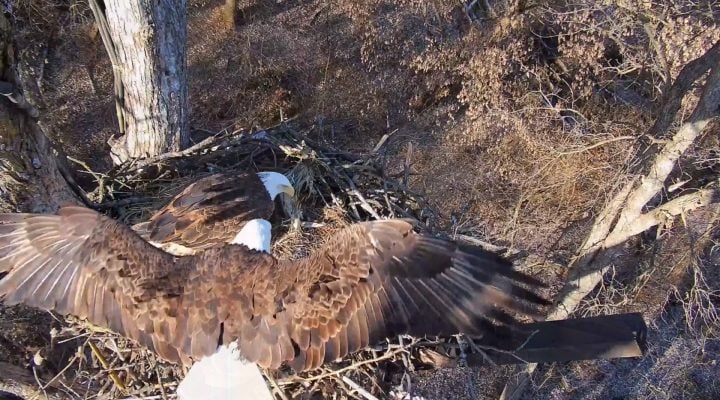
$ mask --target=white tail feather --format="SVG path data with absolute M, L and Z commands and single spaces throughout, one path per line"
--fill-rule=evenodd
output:
M 192 366 L 189 372 L 179 386 L 177 391 L 178 399 L 183 400 L 201 399 L 214 400 L 236 399 L 243 400 L 273 400 L 273 396 L 267 386 L 257 365 L 242 359 L 236 349 L 236 343 L 231 343 L 230 346 L 224 345 L 218 348 L 217 352 L 210 356 L 204 358 Z

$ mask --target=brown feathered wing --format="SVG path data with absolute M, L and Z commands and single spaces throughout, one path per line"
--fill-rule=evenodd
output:
M 254 281 L 253 302 L 246 300 L 232 305 L 254 304 L 251 309 L 230 313 L 231 317 L 224 325 L 224 342 L 239 339 L 241 354 L 265 367 L 276 368 L 286 362 L 297 370 L 312 369 L 396 334 L 407 333 L 418 336 L 464 333 L 475 335 L 511 335 L 519 323 L 512 314 L 535 314 L 548 302 L 527 288 L 542 286 L 540 282 L 514 270 L 507 260 L 478 248 L 415 233 L 411 224 L 402 220 L 388 220 L 355 224 L 345 229 L 311 257 L 298 262 L 281 261 L 264 275 L 258 275 Z
M 0 248 L 8 254 L 0 259 L 0 271 L 11 271 L 0 283 L 0 294 L 10 303 L 22 302 L 42 308 L 77 315 L 139 341 L 169 361 L 186 363 L 212 353 L 218 344 L 237 340 L 243 357 L 266 367 L 276 368 L 286 363 L 299 371 L 314 368 L 394 334 L 430 335 L 462 333 L 495 335 L 516 322 L 511 312 L 531 312 L 546 301 L 522 286 L 539 284 L 533 279 L 513 270 L 509 263 L 495 255 L 473 247 L 414 233 L 410 224 L 400 220 L 378 221 L 352 225 L 338 234 L 312 257 L 296 262 L 275 260 L 272 256 L 232 245 L 206 250 L 194 256 L 175 258 L 155 249 L 124 226 L 85 208 L 73 207 L 62 209 L 59 216 L 0 214 Z
M 133 229 L 146 239 L 158 243 L 176 243 L 194 249 L 202 249 L 227 243 L 239 232 L 247 221 L 257 218 L 269 219 L 274 210 L 274 204 L 258 175 L 254 173 L 233 173 L 217 173 L 201 179 L 187 187 L 164 207 L 152 216 L 149 221 L 135 225 Z

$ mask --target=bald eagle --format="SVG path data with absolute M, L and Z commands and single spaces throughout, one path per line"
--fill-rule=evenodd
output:
M 188 365 L 217 353 L 219 343 L 237 351 L 243 361 L 272 369 L 288 366 L 297 371 L 311 370 L 391 336 L 404 333 L 419 336 L 464 333 L 472 335 L 508 335 L 519 325 L 515 315 L 535 315 L 547 301 L 533 291 L 543 283 L 513 269 L 509 261 L 479 248 L 415 232 L 410 222 L 394 219 L 353 224 L 332 237 L 325 246 L 300 261 L 279 260 L 267 253 L 270 231 L 268 221 L 254 220 L 235 237 L 255 238 L 256 244 L 230 244 L 204 249 L 191 256 L 177 257 L 155 248 L 125 225 L 83 207 L 64 207 L 55 215 L 27 214 L 0 214 L 0 272 L 8 273 L 0 281 L 0 295 L 8 305 L 20 303 L 83 318 L 135 340 L 168 361 Z
M 133 229 L 145 239 L 161 246 L 165 244 L 172 243 L 194 250 L 204 249 L 230 242 L 241 229 L 247 221 L 254 219 L 269 219 L 275 208 L 275 198 L 282 193 L 294 198 L 295 191 L 289 180 L 285 175 L 275 172 L 245 173 L 227 172 L 210 175 L 199 180 L 190 185 L 155 214 L 146 222 L 134 225 Z

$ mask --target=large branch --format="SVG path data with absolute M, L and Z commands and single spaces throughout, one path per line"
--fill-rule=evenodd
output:
M 664 94 L 664 103 L 658 113 L 658 117 L 648 133 L 652 137 L 660 135 L 668 130 L 681 106 L 682 100 L 686 94 L 697 80 L 705 74 L 712 67 L 720 64 L 720 40 L 702 56 L 693 60 L 683 67 L 668 92 Z
M 692 193 L 681 196 L 661 205 L 654 209 L 637 217 L 632 223 L 627 225 L 621 230 L 615 230 L 607 238 L 604 243 L 604 247 L 609 248 L 620 244 L 624 242 L 628 239 L 645 231 L 655 226 L 661 225 L 677 216 L 684 214 L 700 207 L 709 205 L 713 203 L 718 203 L 720 196 L 720 190 L 707 188 Z
M 649 173 L 644 177 L 639 188 L 630 196 L 618 222 L 618 226 L 622 230 L 625 225 L 632 224 L 640 215 L 643 209 L 660 191 L 664 186 L 665 181 L 674 168 L 678 159 L 692 144 L 711 120 L 718 115 L 718 107 L 720 103 L 720 68 L 716 67 L 712 68 L 705 85 L 699 102 L 688 121 L 684 123 L 670 141 L 664 146 L 651 165 Z
M 25 400 L 60 400 L 67 399 L 68 395 L 60 391 L 55 387 L 49 387 L 44 390 L 40 388 L 32 372 L 20 367 L 4 362 L 0 362 L 0 375 L 3 379 L 0 379 L 0 399 L 5 398 L 2 393 L 10 393 Z
M 667 178 L 674 168 L 681 155 L 691 146 L 711 120 L 719 115 L 720 109 L 720 63 L 716 63 L 712 68 L 703 89 L 700 100 L 690 117 L 679 129 L 670 141 L 666 143 L 649 166 L 647 173 L 640 178 L 640 184 L 635 187 L 635 179 L 631 180 L 614 197 L 597 218 L 594 226 L 570 267 L 571 270 L 568 281 L 560 293 L 557 304 L 547 317 L 548 320 L 564 319 L 571 315 L 583 300 L 601 281 L 605 272 L 618 252 L 617 246 L 634 236 L 666 221 L 668 217 L 675 216 L 699 207 L 718 201 L 719 194 L 716 188 L 709 188 L 674 199 L 643 214 L 643 210 L 663 189 Z M 527 364 L 521 371 L 510 378 L 503 391 L 500 398 L 505 400 L 518 399 L 524 391 L 537 364 Z M 717 52 L 719 47 L 717 43 L 709 52 Z M 691 85 L 683 83 L 686 92 Z M 613 228 L 612 222 L 619 215 Z M 681 96 L 673 101 L 682 101 Z

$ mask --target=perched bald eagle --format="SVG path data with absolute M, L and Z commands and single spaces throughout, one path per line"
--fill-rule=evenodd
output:
M 204 249 L 230 242 L 241 229 L 247 221 L 254 219 L 269 219 L 275 208 L 275 197 L 282 193 L 294 198 L 294 189 L 287 177 L 282 174 L 274 172 L 246 173 L 229 172 L 210 175 L 191 184 L 146 222 L 134 225 L 133 229 L 145 239 L 159 245 L 174 243 L 193 250 Z
M 55 215 L 23 214 L 0 214 L 0 272 L 8 272 L 0 282 L 0 295 L 7 304 L 23 303 L 63 314 L 72 314 L 138 341 L 168 361 L 189 365 L 216 352 L 220 343 L 236 348 L 244 361 L 273 369 L 286 365 L 298 371 L 313 369 L 400 332 L 419 336 L 464 333 L 472 335 L 506 335 L 517 323 L 515 314 L 534 314 L 547 302 L 532 290 L 542 283 L 513 269 L 509 261 L 481 249 L 414 232 L 411 224 L 401 219 L 356 223 L 333 236 L 326 245 L 307 258 L 296 261 L 279 260 L 265 252 L 270 241 L 255 233 L 270 232 L 266 220 L 247 224 L 237 236 L 256 237 L 256 249 L 234 244 L 209 248 L 188 257 L 176 257 L 155 248 L 123 224 L 82 207 L 64 207 Z

